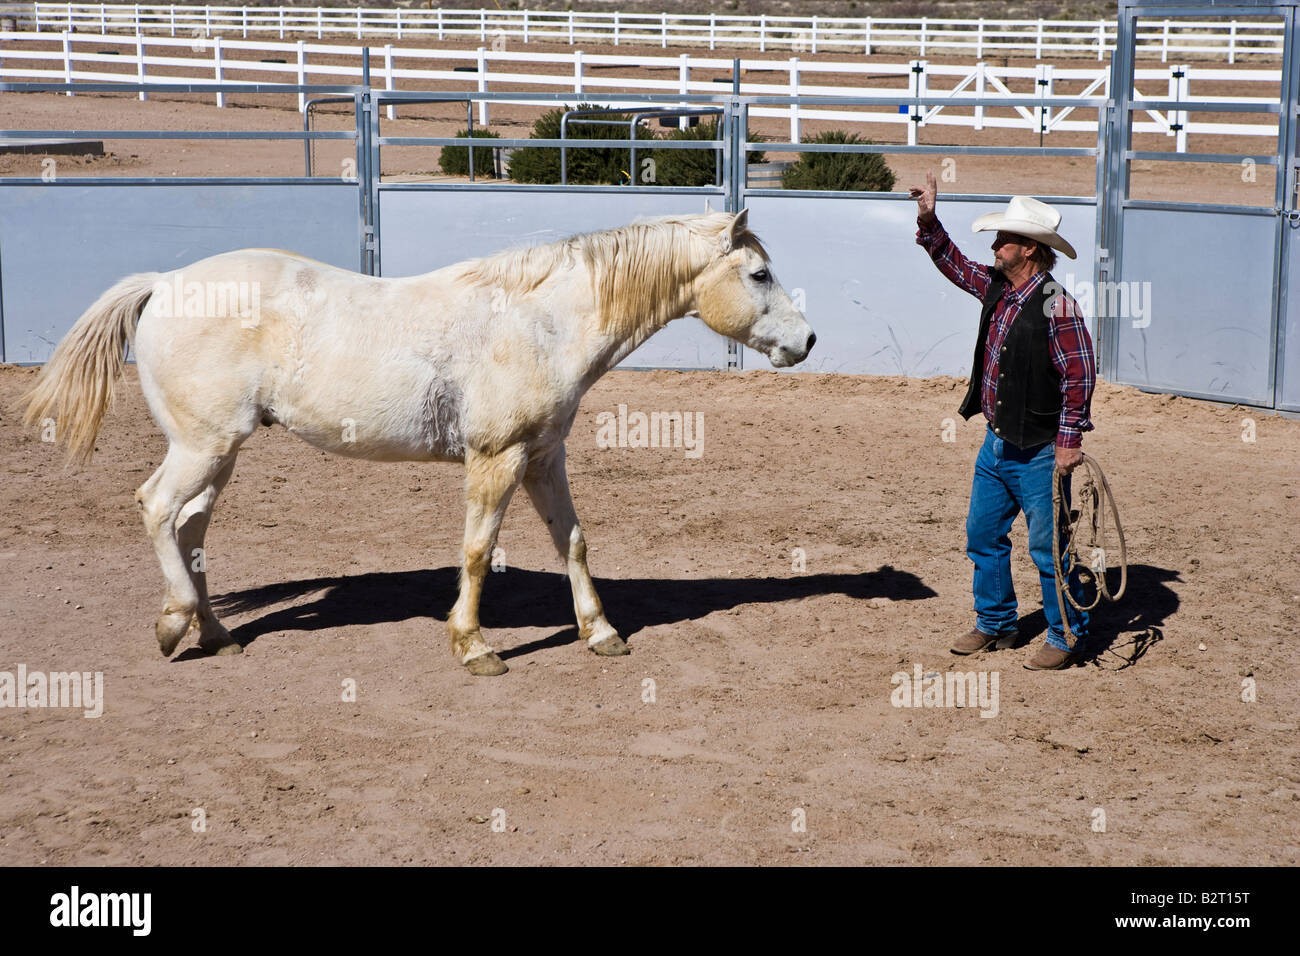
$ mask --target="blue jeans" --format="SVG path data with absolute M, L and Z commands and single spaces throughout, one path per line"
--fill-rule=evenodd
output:
M 1047 644 L 1062 650 L 1071 650 L 1064 634 L 1055 588 L 1052 539 L 1052 479 L 1056 461 L 1053 442 L 1024 450 L 997 437 L 990 427 L 976 461 L 967 524 L 967 553 L 974 564 L 973 591 L 978 630 L 991 635 L 1014 631 L 1017 623 L 1017 602 L 1011 575 L 1009 531 L 1017 514 L 1023 510 L 1026 519 L 1030 554 L 1039 571 L 1043 607 L 1048 627 Z M 1088 614 L 1075 609 L 1066 599 L 1066 609 L 1077 646 L 1088 634 Z M 1077 573 L 1071 568 L 1068 579 L 1072 595 L 1083 604 L 1082 588 Z M 1069 505 L 1069 481 L 1066 477 L 1061 488 Z

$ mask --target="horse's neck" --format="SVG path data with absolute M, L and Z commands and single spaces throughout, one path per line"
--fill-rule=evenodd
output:
M 646 275 L 671 277 L 656 283 L 651 294 L 651 285 L 638 285 L 636 289 L 615 287 L 607 297 L 595 289 L 590 317 L 604 329 L 595 337 L 602 342 L 591 368 L 592 381 L 615 366 L 671 321 L 685 314 L 693 308 L 694 282 L 704 265 L 695 261 L 673 265 L 642 260 L 634 263 L 636 272 L 621 271 L 608 280 L 629 285 Z M 604 315 L 601 308 L 608 308 L 610 302 L 635 304 L 630 312 L 624 311 L 611 315 Z M 682 236 L 682 242 L 691 244 L 691 236 Z

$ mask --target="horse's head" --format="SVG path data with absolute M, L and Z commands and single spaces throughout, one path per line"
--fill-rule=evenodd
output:
M 765 354 L 775 367 L 785 367 L 797 364 L 806 358 L 816 339 L 815 333 L 775 277 L 765 251 L 754 235 L 747 230 L 747 210 L 742 210 L 726 223 L 716 237 L 717 255 L 700 274 L 695 283 L 695 311 L 708 326 L 719 333 Z

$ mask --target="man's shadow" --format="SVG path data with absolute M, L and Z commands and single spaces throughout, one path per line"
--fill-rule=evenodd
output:
M 242 614 L 324 591 L 311 601 L 273 610 L 230 631 L 236 641 L 246 646 L 267 633 L 390 623 L 425 617 L 445 622 L 458 594 L 458 568 L 444 567 L 439 569 L 372 573 L 281 582 L 213 597 L 212 605 L 219 615 Z M 914 574 L 884 566 L 873 572 L 775 577 L 686 579 L 664 578 L 594 579 L 612 625 L 626 638 L 648 627 L 692 620 L 745 604 L 773 604 L 836 593 L 860 600 L 881 597 L 896 601 L 919 600 L 938 596 Z M 578 641 L 569 581 L 564 574 L 513 568 L 487 576 L 480 608 L 481 622 L 484 628 L 553 627 L 561 629 L 550 637 L 501 652 L 503 659 Z
M 1123 667 L 1135 663 L 1155 643 L 1162 639 L 1165 622 L 1179 609 L 1179 596 L 1166 582 L 1181 581 L 1180 572 L 1149 565 L 1129 565 L 1125 592 L 1118 602 L 1103 600 L 1090 612 L 1089 638 L 1081 654 L 1084 663 L 1097 662 L 1107 654 L 1121 658 Z M 1019 620 L 1020 635 L 1014 646 L 1025 646 L 1047 631 L 1046 619 L 1041 608 Z M 1108 575 L 1109 586 L 1113 590 L 1119 587 L 1119 574 L 1112 570 Z M 1085 595 L 1086 601 L 1092 601 L 1096 590 L 1089 585 Z

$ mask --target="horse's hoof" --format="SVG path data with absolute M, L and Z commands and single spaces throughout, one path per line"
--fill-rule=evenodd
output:
M 209 655 L 216 656 L 223 656 L 239 654 L 243 653 L 243 648 L 221 624 L 209 619 L 197 643 L 200 650 Z
M 464 666 L 475 676 L 498 676 L 504 674 L 508 671 L 508 667 L 495 652 L 490 651 L 464 662 Z
M 201 641 L 199 645 L 201 650 L 210 655 L 217 656 L 225 656 L 243 654 L 243 646 L 237 641 L 232 639 L 228 642 L 223 644 L 205 644 Z
M 192 613 L 178 612 L 161 614 L 156 624 L 156 635 L 162 655 L 166 657 L 170 657 L 182 639 L 190 631 L 192 620 Z
M 588 646 L 597 655 L 604 656 L 621 656 L 628 655 L 630 651 L 626 643 L 616 634 L 612 634 Z

